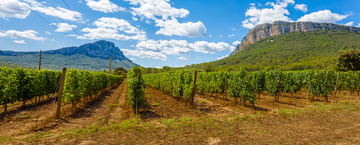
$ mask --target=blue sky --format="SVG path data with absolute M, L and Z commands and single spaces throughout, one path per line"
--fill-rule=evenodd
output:
M 241 42 L 242 38 L 246 36 L 247 32 L 257 24 L 268 23 L 279 20 L 295 22 L 300 21 L 328 22 L 352 26 L 360 27 L 360 12 L 359 7 L 360 1 L 356 0 L 268 0 L 247 1 L 243 0 L 0 0 L 0 50 L 27 51 L 33 51 L 57 49 L 70 46 L 78 46 L 85 43 L 89 43 L 99 40 L 108 40 L 113 42 L 134 62 L 146 67 L 181 66 L 217 60 L 227 56 Z

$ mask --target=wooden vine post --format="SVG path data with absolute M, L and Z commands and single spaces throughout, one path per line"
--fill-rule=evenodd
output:
M 40 50 L 39 65 L 39 70 L 41 70 L 41 61 L 42 51 Z
M 227 98 L 227 93 L 228 89 L 227 86 L 228 88 L 227 83 L 227 76 L 228 78 L 227 73 L 225 73 L 225 83 L 224 96 L 225 101 Z
M 339 71 L 338 73 L 336 83 L 334 92 L 335 96 L 334 96 L 336 99 L 336 93 L 338 88 L 338 84 L 340 73 Z
M 109 72 L 110 75 L 111 73 L 111 67 L 112 57 L 110 57 Z
M 66 72 L 66 68 L 63 68 L 62 74 L 61 77 L 60 87 L 58 95 L 58 101 L 56 113 L 56 118 L 59 119 L 60 119 L 61 104 L 62 98 L 64 87 Z
M 194 98 L 196 91 L 195 93 L 196 86 L 197 72 L 196 70 L 195 72 L 194 81 L 194 85 L 192 90 L 191 103 L 192 107 L 194 103 Z
M 311 80 L 313 76 L 313 74 L 311 74 L 310 77 L 309 82 L 310 80 L 310 84 L 308 88 L 307 99 L 309 99 L 310 92 L 311 84 Z
M 137 117 L 138 111 L 138 105 L 137 101 L 137 97 L 135 94 L 134 98 L 135 96 L 135 104 L 136 108 L 135 106 L 135 113 Z M 137 78 L 138 70 L 136 67 L 134 71 L 135 71 L 135 78 Z M 110 58 L 110 63 L 111 61 L 111 56 Z
M 279 80 L 280 78 L 279 82 L 276 95 L 275 96 L 275 102 L 279 102 L 280 93 L 281 91 L 281 87 L 282 75 L 282 71 L 280 71 L 280 73 Z

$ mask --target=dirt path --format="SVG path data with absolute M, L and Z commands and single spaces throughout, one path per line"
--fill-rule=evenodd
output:
M 127 85 L 127 81 L 125 81 L 120 88 L 121 91 L 119 92 L 121 93 L 118 97 L 118 99 L 113 101 L 111 109 L 108 115 L 107 114 L 106 122 L 109 124 L 115 124 L 119 123 L 123 120 L 131 117 L 132 116 L 133 116 L 132 108 L 128 105 L 127 104 L 128 100 L 127 96 L 128 90 Z
M 47 118 L 53 115 L 53 111 L 48 111 L 51 110 L 55 110 L 56 108 L 56 104 L 51 102 L 52 103 L 49 103 L 44 105 L 40 105 L 21 110 L 3 118 L 3 121 L 1 122 L 0 131 L 0 135 L 12 135 L 21 133 L 25 133 L 31 131 L 34 127 L 38 125 Z
M 89 103 L 85 106 L 72 113 L 72 114 L 64 118 L 65 121 L 61 122 L 56 129 L 74 129 L 87 127 L 93 125 L 103 125 L 108 123 L 108 119 L 111 119 L 112 114 L 116 114 L 123 117 L 123 120 L 129 116 L 123 110 L 119 109 L 122 106 L 126 105 L 127 93 L 127 80 L 126 80 L 114 88 L 109 90 L 102 95 L 98 97 L 100 99 L 96 99 Z M 110 121 L 116 120 L 120 118 L 116 118 Z

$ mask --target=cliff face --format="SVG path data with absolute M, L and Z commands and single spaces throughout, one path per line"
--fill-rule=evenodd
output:
M 354 27 L 329 23 L 304 22 L 297 22 L 293 23 L 280 21 L 276 21 L 271 24 L 262 24 L 258 25 L 249 31 L 247 35 L 231 54 L 231 55 L 236 53 L 242 50 L 248 46 L 249 45 L 266 38 L 272 36 L 276 36 L 292 32 L 307 32 L 319 30 L 346 30 L 356 32 L 360 32 L 360 28 L 358 27 Z

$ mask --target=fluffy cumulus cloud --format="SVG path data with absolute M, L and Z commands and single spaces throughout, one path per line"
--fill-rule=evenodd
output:
M 50 16 L 59 17 L 63 19 L 73 21 L 77 21 L 82 20 L 82 14 L 76 11 L 72 11 L 61 7 L 56 7 L 56 8 L 48 6 L 47 8 L 44 4 L 43 4 L 34 0 L 23 0 L 26 2 L 30 4 L 30 9 L 36 11 L 43 13 Z
M 211 54 L 219 51 L 230 50 L 234 49 L 235 47 L 223 42 L 216 43 L 203 41 L 199 41 L 192 43 L 187 42 L 189 41 L 183 40 L 153 40 L 149 39 L 149 40 L 139 42 L 136 46 L 137 49 L 135 50 L 122 49 L 127 56 L 134 56 L 142 58 L 147 58 L 163 60 L 165 61 L 167 58 L 166 54 L 167 55 L 183 55 L 188 54 L 192 51 L 203 53 L 209 53 Z M 187 58 L 182 56 L 181 56 L 177 59 L 183 60 L 187 60 Z
M 13 40 L 14 43 L 21 44 L 25 44 L 27 43 L 23 40 Z
M 305 15 L 297 20 L 298 21 L 304 21 L 321 22 L 325 22 L 334 23 L 342 20 L 348 17 L 350 15 L 342 15 L 335 13 L 333 13 L 329 10 L 320 10 L 322 11 L 315 12 L 308 14 Z
M 40 40 L 45 40 L 45 38 L 36 36 L 37 32 L 33 30 L 20 31 L 14 30 L 10 30 L 2 32 L 0 30 L 0 37 L 9 37 L 13 39 L 22 39 L 27 38 L 25 39 Z
M 180 23 L 176 18 L 182 18 L 186 17 L 189 13 L 189 11 L 185 9 L 181 8 L 176 8 L 172 7 L 169 0 L 125 0 L 138 7 L 133 7 L 131 8 L 133 16 L 138 16 L 142 19 L 146 19 L 145 22 L 149 24 L 152 23 L 148 20 L 154 20 L 156 25 L 154 25 L 161 28 L 155 34 L 160 34 L 168 36 L 172 36 L 173 35 L 191 37 L 207 36 L 206 29 L 204 25 L 201 21 L 196 22 L 190 22 Z
M 95 28 L 85 28 L 80 31 L 84 32 L 86 33 L 82 36 L 77 37 L 77 38 L 82 39 L 105 39 L 126 40 L 146 40 L 146 32 L 139 29 L 133 26 L 127 21 L 123 19 L 104 17 L 97 19 L 93 24 L 97 27 Z
M 163 60 L 165 61 L 167 59 L 166 55 L 160 52 L 151 51 L 139 50 L 133 50 L 125 49 L 121 49 L 122 52 L 127 56 L 135 56 L 141 58 L 147 58 Z
M 98 0 L 100 1 L 92 0 L 85 0 L 87 5 L 93 10 L 96 11 L 98 11 L 106 13 L 122 11 L 125 11 L 125 8 L 118 6 L 117 5 L 113 3 L 108 0 Z
M 352 21 L 349 22 L 344 25 L 349 26 L 353 26 L 354 22 Z
M 355 27 L 360 27 L 360 22 L 359 24 Z
M 255 6 L 251 6 L 246 12 L 245 14 L 248 18 L 243 21 L 242 22 L 242 26 L 250 29 L 254 27 L 259 24 L 270 23 L 280 20 L 283 21 L 291 21 L 291 19 L 287 16 L 290 15 L 290 14 L 287 8 L 289 4 L 295 4 L 295 0 L 283 0 L 281 1 L 277 1 L 276 3 L 272 2 L 269 2 L 265 4 L 272 7 L 271 8 L 267 8 L 259 9 Z
M 235 41 L 231 44 L 237 46 L 238 45 L 242 42 L 239 41 Z
M 166 55 L 183 55 L 188 54 L 192 51 L 203 53 L 212 54 L 219 51 L 229 50 L 233 50 L 235 47 L 223 42 L 214 43 L 214 42 L 199 41 L 192 43 L 187 42 L 189 41 L 183 40 L 153 40 L 149 39 L 149 40 L 139 42 L 136 46 L 137 50 L 124 50 L 126 51 L 125 55 L 134 56 L 142 58 L 150 58 L 155 59 L 166 60 Z M 145 56 L 143 56 L 136 53 L 139 53 L 144 54 L 145 52 L 150 53 Z M 188 59 L 184 57 L 179 57 L 177 58 L 183 60 Z
M 172 7 L 169 2 L 171 1 L 169 0 L 124 0 L 130 2 L 130 4 L 140 6 L 138 7 L 134 7 L 130 8 L 133 10 L 132 13 L 133 15 L 137 15 L 143 18 L 145 18 L 155 20 L 158 18 L 156 17 L 161 17 L 161 19 L 167 19 L 170 17 L 177 17 L 181 18 L 186 17 L 189 13 L 189 11 L 183 8 L 179 9 Z
M 218 60 L 228 57 L 230 55 L 226 55 L 224 56 L 216 57 L 217 61 Z
M 50 25 L 56 25 L 58 28 L 54 31 L 59 32 L 66 32 L 74 30 L 73 29 L 73 28 L 77 28 L 77 26 L 75 25 L 71 25 L 67 23 L 61 23 L 55 24 L 57 23 L 53 23 Z
M 179 60 L 189 60 L 185 57 L 181 56 L 182 57 L 178 57 Z
M 156 40 L 158 41 L 152 40 L 151 39 L 149 40 L 139 42 L 136 46 L 136 48 L 140 50 L 153 51 L 163 53 L 169 55 L 178 55 L 190 53 L 191 49 L 188 42 L 185 40 Z
M 296 4 L 294 8 L 301 11 L 305 13 L 308 11 L 307 6 L 308 5 L 302 4 Z
M 206 29 L 204 25 L 201 21 L 199 21 L 196 23 L 191 22 L 183 23 L 179 23 L 177 19 L 173 18 L 170 20 L 157 20 L 156 22 L 156 26 L 161 27 L 162 27 L 158 32 L 157 30 L 156 34 L 162 34 L 168 36 L 176 35 L 179 36 L 195 37 L 198 36 L 206 36 Z
M 0 17 L 5 18 L 13 17 L 16 18 L 23 19 L 27 17 L 30 13 L 31 12 L 29 8 L 30 8 L 28 4 L 21 2 L 17 0 L 1 0 L 0 3 Z

